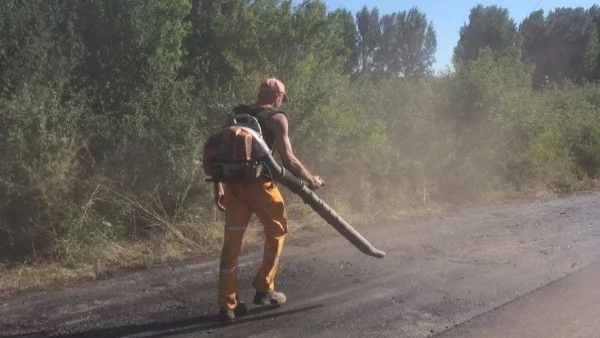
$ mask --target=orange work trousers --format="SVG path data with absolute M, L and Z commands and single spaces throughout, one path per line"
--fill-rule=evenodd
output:
M 224 184 L 225 200 L 225 233 L 220 264 L 218 301 L 221 309 L 234 309 L 239 302 L 238 285 L 238 263 L 244 234 L 252 214 L 254 212 L 263 225 L 265 236 L 263 260 L 252 286 L 258 291 L 266 292 L 275 290 L 274 281 L 278 263 L 287 231 L 287 215 L 282 197 L 278 188 L 272 181 L 243 184 Z

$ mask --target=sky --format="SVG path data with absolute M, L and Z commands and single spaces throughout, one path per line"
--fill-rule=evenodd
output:
M 460 27 L 468 22 L 468 16 L 471 9 L 478 4 L 487 5 L 497 5 L 508 9 L 511 16 L 517 25 L 533 11 L 543 9 L 546 13 L 558 7 L 583 7 L 587 9 L 595 3 L 600 3 L 600 1 L 582 0 L 507 0 L 485 1 L 459 0 L 422 0 L 418 1 L 396 0 L 324 0 L 329 10 L 334 10 L 338 8 L 345 8 L 355 14 L 365 5 L 370 9 L 378 7 L 380 15 L 408 10 L 412 7 L 416 7 L 426 14 L 428 20 L 432 21 L 436 32 L 437 42 L 436 62 L 433 67 L 437 71 L 445 70 L 450 66 L 453 50 L 458 41 Z

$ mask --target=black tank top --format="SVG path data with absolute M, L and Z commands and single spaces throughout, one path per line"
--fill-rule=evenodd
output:
M 275 134 L 272 130 L 267 127 L 266 122 L 267 119 L 272 116 L 279 113 L 284 114 L 284 112 L 280 110 L 273 108 L 267 108 L 254 105 L 241 105 L 234 108 L 233 112 L 237 114 L 247 114 L 251 116 L 256 117 L 258 121 L 262 131 L 263 138 L 265 142 L 271 151 L 273 151 L 275 147 L 276 143 Z

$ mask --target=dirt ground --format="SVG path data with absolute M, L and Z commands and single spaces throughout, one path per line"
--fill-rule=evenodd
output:
M 287 295 L 288 303 L 277 309 L 250 308 L 250 314 L 227 325 L 220 325 L 216 319 L 216 284 L 218 261 L 172 264 L 153 270 L 127 273 L 104 280 L 3 296 L 0 301 L 0 335 L 24 337 L 597 337 L 600 330 L 600 291 L 593 290 L 600 275 L 600 227 L 600 192 L 593 192 L 569 197 L 531 200 L 500 205 L 471 207 L 438 215 L 422 220 L 357 228 L 372 244 L 388 253 L 384 259 L 378 259 L 364 255 L 331 229 L 311 240 L 295 239 L 292 228 L 280 265 L 277 287 Z M 240 284 L 242 299 L 249 303 L 253 295 L 251 282 L 260 262 L 261 253 L 254 248 L 247 248 L 241 261 Z

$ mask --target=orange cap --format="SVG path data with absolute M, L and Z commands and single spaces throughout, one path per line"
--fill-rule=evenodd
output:
M 275 93 L 284 95 L 283 102 L 287 102 L 289 99 L 286 93 L 285 86 L 281 81 L 273 77 L 271 77 L 262 83 L 260 89 L 263 90 L 270 90 Z

